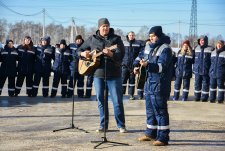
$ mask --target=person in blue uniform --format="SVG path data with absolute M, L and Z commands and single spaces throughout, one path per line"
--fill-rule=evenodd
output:
M 32 40 L 30 36 L 25 36 L 23 44 L 18 46 L 17 48 L 18 52 L 18 66 L 17 68 L 18 74 L 16 82 L 15 96 L 19 96 L 17 95 L 20 93 L 25 77 L 26 79 L 26 92 L 28 96 L 28 97 L 32 97 L 33 76 L 34 70 L 34 65 L 36 48 L 33 45 L 33 44 Z
M 79 74 L 78 69 L 79 58 L 77 53 L 77 49 L 82 45 L 84 41 L 81 35 L 77 35 L 75 39 L 75 43 L 73 43 L 69 44 L 69 48 L 70 48 L 72 56 L 73 56 L 73 60 L 70 65 L 70 68 L 71 72 L 68 87 L 67 93 L 67 97 L 70 98 L 73 96 L 75 86 L 77 85 L 77 94 L 79 98 L 83 98 L 84 96 L 84 75 Z
M 171 85 L 173 62 L 172 50 L 168 44 L 170 42 L 170 38 L 163 33 L 161 26 L 155 26 L 150 29 L 149 33 L 149 37 L 150 43 L 146 45 L 142 56 L 139 56 L 140 60 L 139 60 L 138 64 L 135 64 L 134 73 L 137 74 L 139 69 L 139 65 L 146 67 L 147 73 L 147 79 L 145 83 L 145 87 L 144 89 L 146 104 L 147 126 L 144 136 L 137 139 L 140 141 L 150 141 L 154 140 L 153 145 L 156 146 L 163 146 L 168 145 L 170 129 L 169 124 L 169 115 L 168 111 L 167 102 L 169 98 L 171 89 Z
M 127 81 L 129 86 L 128 89 L 128 95 L 130 96 L 130 100 L 135 100 L 134 94 L 135 90 L 135 76 L 133 72 L 133 63 L 135 59 L 138 55 L 140 51 L 141 51 L 143 47 L 142 44 L 144 42 L 139 41 L 135 39 L 135 34 L 133 31 L 129 32 L 126 38 L 128 39 L 125 41 L 124 42 L 125 49 L 125 53 L 122 64 L 122 74 L 123 90 L 123 94 L 125 94 L 126 93 Z M 143 97 L 143 90 L 139 89 L 138 88 L 137 92 L 139 96 L 138 99 L 142 99 Z
M 218 103 L 223 103 L 224 101 L 224 94 L 225 88 L 224 84 L 225 80 L 225 47 L 224 42 L 223 40 L 219 40 L 216 45 L 216 49 L 212 52 L 211 57 L 210 77 L 210 101 L 211 103 L 215 103 L 217 98 Z M 216 97 L 217 91 L 218 89 L 218 97 Z
M 55 54 L 55 49 L 54 47 L 50 45 L 50 40 L 51 40 L 49 36 L 44 36 L 41 40 L 41 45 L 38 46 L 37 49 L 35 57 L 34 74 L 34 79 L 32 92 L 32 96 L 35 97 L 37 96 L 38 92 L 39 85 L 42 78 L 43 87 L 42 85 L 42 91 L 43 97 L 48 97 L 49 89 L 49 81 L 50 75 L 52 68 L 52 64 L 50 63 L 54 60 Z
M 53 62 L 53 68 L 54 74 L 52 88 L 51 93 L 51 97 L 55 97 L 57 93 L 58 86 L 61 79 L 61 97 L 64 98 L 66 97 L 67 91 L 67 78 L 70 74 L 70 69 L 69 67 L 72 60 L 73 59 L 69 49 L 67 47 L 66 40 L 62 39 L 60 42 L 60 48 L 56 48 L 54 64 Z
M 178 51 L 177 58 L 176 68 L 175 73 L 176 75 L 174 89 L 174 95 L 173 100 L 178 100 L 180 95 L 180 90 L 182 82 L 183 80 L 183 90 L 182 101 L 187 101 L 189 92 L 190 84 L 190 80 L 192 76 L 192 65 L 194 60 L 193 55 L 193 51 L 190 45 L 190 41 L 189 40 L 185 40 L 182 45 L 182 46 L 181 50 Z
M 7 78 L 8 78 L 8 95 L 11 97 L 13 97 L 15 93 L 15 78 L 17 74 L 17 63 L 16 63 L 18 60 L 18 54 L 17 50 L 14 46 L 13 40 L 9 39 L 11 40 L 6 40 L 6 44 L 0 53 L 0 60 L 1 64 L 0 71 L 0 96 L 2 92 L 2 89 Z
M 208 101 L 209 93 L 209 84 L 210 82 L 209 71 L 211 63 L 211 54 L 214 49 L 213 47 L 208 45 L 208 37 L 206 36 L 200 36 L 200 37 L 198 40 L 198 45 L 195 49 L 194 51 L 195 53 L 195 58 L 193 67 L 193 71 L 195 75 L 195 101 L 199 101 L 202 100 L 202 102 L 206 102 Z

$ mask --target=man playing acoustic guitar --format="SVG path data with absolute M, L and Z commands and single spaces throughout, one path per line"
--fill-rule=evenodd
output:
M 98 28 L 99 28 L 96 32 L 96 34 L 89 37 L 78 50 L 80 57 L 88 58 L 92 58 L 93 53 L 90 53 L 94 50 L 98 50 L 104 54 L 99 56 L 99 64 L 93 72 L 94 78 L 94 83 L 96 95 L 98 102 L 98 106 L 100 114 L 100 127 L 95 131 L 100 132 L 104 132 L 104 127 L 108 129 L 109 114 L 108 107 L 108 101 L 105 109 L 104 108 L 104 95 L 105 83 L 104 79 L 106 76 L 106 81 L 112 100 L 114 108 L 114 112 L 117 124 L 118 130 L 122 133 L 126 132 L 125 121 L 124 110 L 122 96 L 122 88 L 121 67 L 121 63 L 124 56 L 124 46 L 120 36 L 114 34 L 114 29 L 110 28 L 110 24 L 107 18 L 101 18 L 98 22 Z M 114 45 L 118 46 L 112 50 L 107 48 Z M 105 68 L 105 59 L 107 59 L 107 63 Z M 106 118 L 104 114 L 104 110 L 106 110 Z M 104 125 L 104 121 L 106 121 L 106 125 Z

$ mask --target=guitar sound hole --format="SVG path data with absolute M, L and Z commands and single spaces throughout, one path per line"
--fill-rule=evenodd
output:
M 92 62 L 86 62 L 86 66 L 89 66 L 91 63 Z

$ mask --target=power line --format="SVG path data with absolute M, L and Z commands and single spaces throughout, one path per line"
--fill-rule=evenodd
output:
M 2 0 L 0 0 L 0 6 L 1 6 L 6 9 L 16 14 L 24 16 L 34 16 L 38 15 L 42 13 L 44 13 L 43 10 L 40 11 L 36 13 L 32 14 L 24 14 L 16 11 L 10 8 L 3 3 Z M 54 22 L 63 24 L 65 23 L 69 23 L 70 21 L 70 19 L 69 19 L 65 21 L 60 21 L 56 19 L 52 16 L 46 11 L 45 10 L 45 15 L 49 18 Z M 98 23 L 89 20 L 78 18 L 74 18 L 77 20 L 81 22 L 87 23 L 88 24 L 95 25 Z M 112 26 L 117 27 L 140 27 L 145 26 L 143 25 L 122 25 L 112 24 Z M 198 24 L 196 25 L 205 26 L 225 26 L 224 24 L 205 24 L 201 23 L 203 24 Z M 178 24 L 178 22 L 171 22 L 173 23 L 169 23 L 161 24 L 161 25 L 165 26 L 169 25 Z M 186 24 L 190 24 L 191 23 L 183 22 L 181 21 L 180 23 Z M 137 3 L 139 2 L 135 3 L 136 4 L 145 4 L 143 3 Z M 146 26 L 153 26 L 155 25 L 144 25 Z M 70 18 L 72 17 L 68 17 L 66 18 Z M 147 4 L 149 3 L 144 3 Z M 127 19 L 123 20 L 124 21 Z M 155 3 L 157 3 L 156 1 Z
M 54 18 L 50 15 L 49 14 L 46 10 L 45 13 L 45 15 L 52 20 L 54 21 L 52 22 L 57 22 L 62 24 L 67 23 L 71 22 L 69 21 L 71 20 L 63 21 L 59 21 Z
M 0 0 L 0 5 L 6 9 L 7 9 L 12 12 L 19 15 L 26 16 L 35 16 L 40 14 L 44 12 L 42 11 L 40 11 L 36 13 L 32 14 L 23 14 L 13 10 L 7 6 L 1 1 Z
M 26 16 L 34 16 L 44 13 L 43 10 L 40 11 L 36 13 L 32 14 L 24 14 L 16 11 L 12 9 L 7 6 L 0 0 L 0 5 L 6 9 L 7 9 L 12 12 L 19 15 Z M 45 13 L 45 15 L 52 20 L 54 21 L 52 22 L 57 22 L 63 24 L 64 23 L 68 23 L 69 21 L 70 20 L 64 21 L 59 21 L 54 18 L 50 15 L 49 14 L 46 10 Z

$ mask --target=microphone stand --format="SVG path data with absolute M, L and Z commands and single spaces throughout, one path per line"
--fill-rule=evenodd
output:
M 100 143 L 95 146 L 94 145 L 94 149 L 97 149 L 97 147 L 105 143 L 108 143 L 122 145 L 129 146 L 129 144 L 117 142 L 112 141 L 108 141 L 108 139 L 106 137 L 106 107 L 108 107 L 107 105 L 108 99 L 108 95 L 107 80 L 106 72 L 107 68 L 106 66 L 107 64 L 107 56 L 104 56 L 105 63 L 104 78 L 104 85 L 105 83 L 104 87 L 105 85 L 104 90 L 104 117 L 105 115 L 104 124 L 104 136 L 100 138 L 102 138 L 102 141 L 91 141 L 91 143 Z
M 73 95 L 72 99 L 73 97 L 72 110 L 72 116 L 71 114 L 72 118 L 72 122 L 70 127 L 63 128 L 61 129 L 53 130 L 53 132 L 64 130 L 71 129 L 76 129 L 82 131 L 86 133 L 90 133 L 89 132 L 85 130 L 78 127 L 74 126 L 74 100 L 75 102 L 74 97 L 75 97 L 74 94 L 74 89 L 75 85 L 74 76 L 73 79 L 73 83 L 74 81 L 73 86 Z M 75 66 L 74 67 L 75 69 Z

